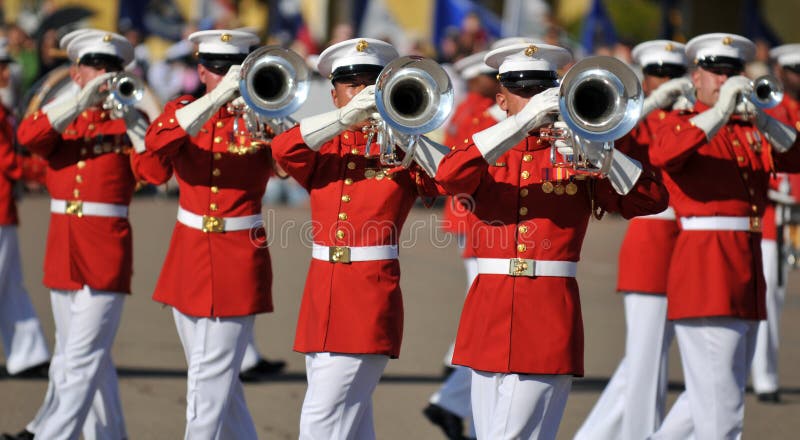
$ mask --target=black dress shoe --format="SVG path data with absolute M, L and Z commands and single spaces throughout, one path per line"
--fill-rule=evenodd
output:
M 778 391 L 766 393 L 757 393 L 757 397 L 760 402 L 767 403 L 775 404 L 781 402 L 780 395 Z
M 447 380 L 450 375 L 455 371 L 455 367 L 444 365 L 442 371 L 442 381 L 443 381 Z
M 10 376 L 14 378 L 42 378 L 47 379 L 49 370 L 50 362 L 48 361 L 28 368 Z
M 283 371 L 286 365 L 286 361 L 280 360 L 270 361 L 266 359 L 261 359 L 256 365 L 246 370 L 241 371 L 239 377 L 242 382 L 257 382 L 266 379 L 267 377 L 275 375 Z
M 16 434 L 8 434 L 6 433 L 2 434 L 2 440 L 34 440 L 35 435 L 26 429 L 23 430 Z
M 435 404 L 429 404 L 423 411 L 423 413 L 430 422 L 438 426 L 449 440 L 463 440 L 463 420 L 455 414 Z

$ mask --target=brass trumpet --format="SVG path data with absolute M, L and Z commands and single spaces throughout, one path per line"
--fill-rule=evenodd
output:
M 379 159 L 384 165 L 408 167 L 413 159 L 413 153 L 420 135 L 431 131 L 442 125 L 452 112 L 454 100 L 452 84 L 445 70 L 433 60 L 416 56 L 406 56 L 394 60 L 384 67 L 377 79 L 375 93 L 376 105 L 380 118 L 372 121 L 364 130 L 367 135 L 366 155 L 370 157 L 373 141 L 379 146 Z M 406 156 L 401 161 L 397 149 L 399 143 L 405 144 Z
M 633 71 L 622 62 L 612 57 L 604 56 L 596 56 L 584 59 L 573 66 L 560 82 L 559 97 L 559 115 L 567 127 L 566 129 L 552 126 L 540 130 L 540 137 L 552 142 L 550 155 L 552 164 L 557 167 L 569 167 L 579 174 L 601 177 L 607 176 L 613 161 L 613 142 L 627 133 L 638 123 L 641 114 L 644 97 L 640 81 Z M 571 147 L 573 154 L 561 156 L 557 150 L 556 142 Z M 590 147 L 592 143 L 601 143 L 601 150 L 597 152 L 597 147 Z

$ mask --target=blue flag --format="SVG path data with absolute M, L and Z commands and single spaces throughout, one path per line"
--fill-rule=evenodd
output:
M 617 43 L 617 36 L 612 22 L 601 0 L 593 0 L 592 5 L 584 20 L 581 41 L 583 47 L 588 54 L 593 53 L 596 45 L 604 45 L 611 46 Z
M 433 40 L 436 47 L 440 48 L 442 39 L 446 34 L 448 28 L 460 28 L 461 24 L 466 16 L 471 13 L 475 13 L 479 18 L 487 34 L 492 38 L 499 38 L 501 35 L 501 19 L 491 11 L 474 0 L 436 0 L 434 15 L 434 19 Z

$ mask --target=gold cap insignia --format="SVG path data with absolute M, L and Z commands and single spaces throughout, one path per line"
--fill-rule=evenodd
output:
M 730 45 L 733 41 L 733 39 L 729 36 L 725 36 L 727 37 L 723 38 L 722 43 L 724 45 Z
M 534 45 L 530 45 L 530 46 L 526 48 L 524 53 L 525 55 L 530 57 L 538 51 L 538 48 Z
M 226 43 L 230 41 L 231 39 L 231 35 L 226 33 L 225 33 L 220 36 L 221 41 Z
M 356 50 L 359 52 L 363 52 L 367 49 L 369 45 L 367 41 L 362 39 L 362 40 L 359 41 L 356 46 Z
M 113 38 L 111 34 L 105 34 L 103 37 L 102 41 L 105 42 L 110 42 L 112 39 Z
M 674 47 L 672 43 L 668 43 L 665 47 L 665 50 L 671 52 L 674 50 Z

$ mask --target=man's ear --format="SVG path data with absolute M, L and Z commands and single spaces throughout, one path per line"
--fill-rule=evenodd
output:
M 508 103 L 505 95 L 501 93 L 497 93 L 495 97 L 496 98 L 496 102 L 499 108 L 504 111 L 508 112 Z
M 331 95 L 333 103 L 336 108 L 339 108 L 339 102 L 338 104 L 339 98 L 335 86 L 336 85 L 332 86 L 335 88 L 331 89 Z

